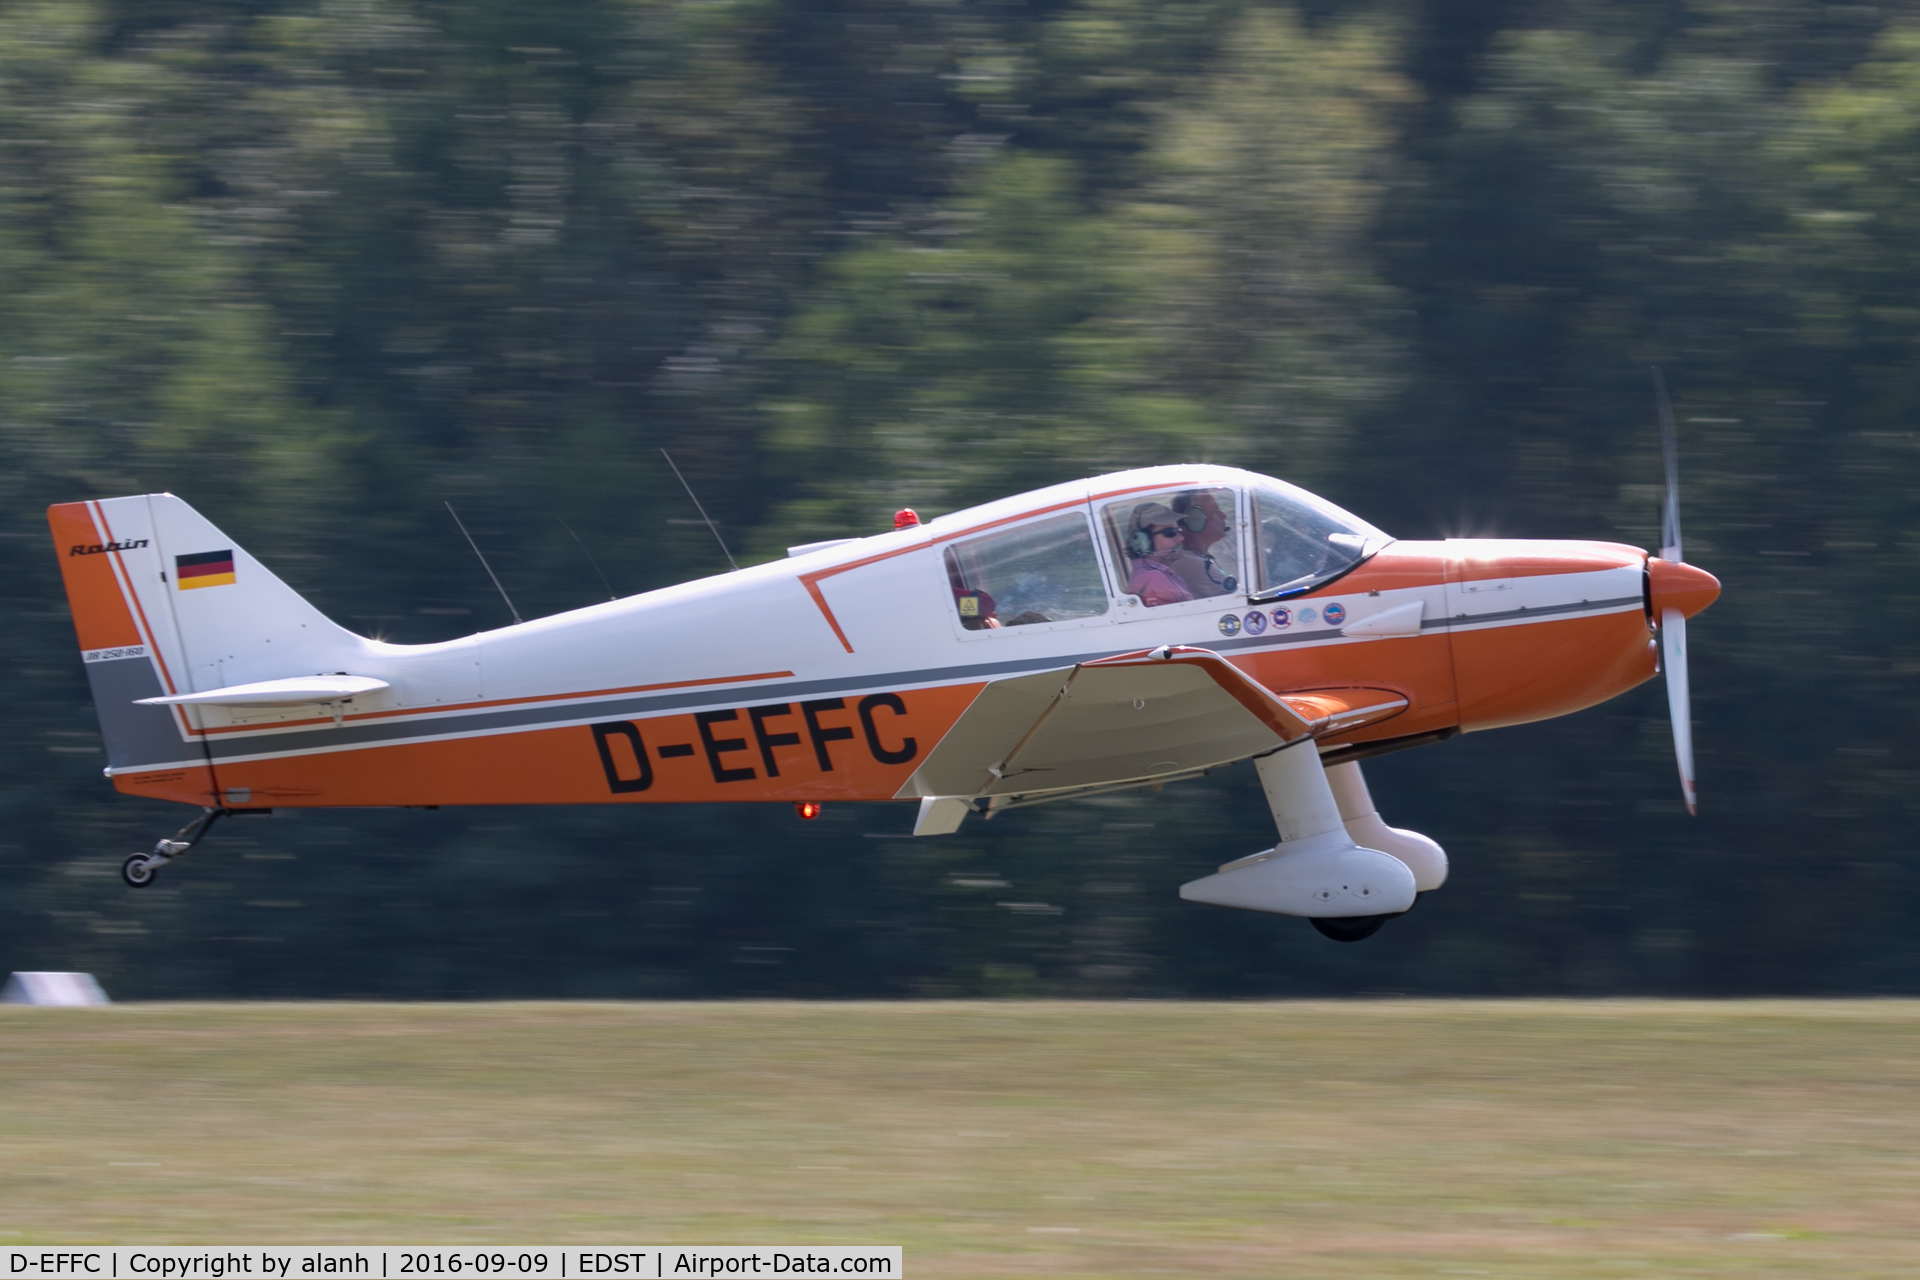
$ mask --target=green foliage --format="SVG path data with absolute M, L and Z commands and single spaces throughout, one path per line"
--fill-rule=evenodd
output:
M 827 531 L 882 527 L 885 515 L 904 503 L 937 512 L 1084 474 L 1161 460 L 1207 430 L 1200 408 L 1154 378 L 1155 348 L 1124 321 L 1134 304 L 1133 283 L 1117 265 L 1114 230 L 1079 206 L 1069 164 L 1017 153 L 997 158 L 970 177 L 963 191 L 920 232 L 850 249 L 829 266 L 814 302 L 788 326 L 784 353 L 795 368 L 791 389 L 767 406 L 778 427 L 770 441 L 808 482 L 774 526 L 828 537 Z
M 788 542 L 874 524 L 903 502 L 939 512 L 1027 487 L 1123 467 L 1194 458 L 1284 467 L 1310 481 L 1331 474 L 1347 427 L 1393 394 L 1401 361 L 1392 290 L 1381 281 L 1366 235 L 1392 170 L 1390 113 L 1409 93 L 1391 71 L 1389 44 L 1364 26 L 1311 34 L 1287 16 L 1252 10 L 1228 33 L 1218 66 L 1160 106 L 1138 162 L 1142 184 L 1103 203 L 1081 196 L 1085 177 L 1069 159 L 1003 149 L 959 176 L 957 194 L 909 227 L 838 254 L 785 334 L 786 385 L 766 406 L 779 425 L 771 440 L 806 486 L 773 522 Z M 1084 42 L 1109 29 L 1098 22 L 1070 30 Z
M 1146 157 L 1151 178 L 1124 211 L 1126 248 L 1146 287 L 1131 320 L 1155 336 L 1166 376 L 1201 398 L 1232 428 L 1230 439 L 1212 445 L 1240 461 L 1312 484 L 1333 478 L 1356 418 L 1393 397 L 1403 378 L 1406 346 L 1396 293 L 1381 277 L 1370 240 L 1383 195 L 1403 167 L 1393 151 L 1392 112 L 1409 101 L 1411 89 L 1394 74 L 1392 40 L 1374 24 L 1356 24 L 1309 34 L 1287 12 L 1253 9 L 1235 25 L 1214 68 L 1167 105 Z M 1196 442 L 1188 436 L 1173 456 L 1190 457 Z
M 114 64 L 84 56 L 99 32 L 73 5 L 15 8 L 0 23 L 0 114 L 6 184 L 0 191 L 0 343 L 10 355 L 0 374 L 13 497 L 55 479 L 90 495 L 197 482 L 228 502 L 263 510 L 282 508 L 322 478 L 335 443 L 327 417 L 297 396 L 282 362 L 276 320 L 204 220 L 167 158 L 143 147 L 143 111 L 167 92 L 172 78 L 163 66 Z

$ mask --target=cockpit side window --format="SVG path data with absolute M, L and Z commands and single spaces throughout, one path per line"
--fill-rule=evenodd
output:
M 1278 596 L 1306 590 L 1353 567 L 1392 539 L 1379 530 L 1327 502 L 1295 487 L 1263 484 L 1255 488 L 1253 496 L 1262 596 Z
M 1103 507 L 1104 522 L 1126 594 L 1137 596 L 1148 608 L 1233 593 L 1240 588 L 1237 493 L 1226 488 L 1194 488 L 1131 496 Z
M 1077 512 L 958 542 L 945 549 L 944 562 L 959 621 L 968 630 L 989 630 L 1105 615 L 1110 601 L 1101 579 L 1087 517 Z

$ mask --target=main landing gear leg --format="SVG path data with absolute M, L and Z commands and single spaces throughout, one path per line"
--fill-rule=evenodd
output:
M 158 840 L 151 854 L 133 854 L 126 859 L 122 867 L 123 880 L 131 887 L 144 888 L 152 883 L 159 869 L 172 859 L 185 853 L 202 839 L 226 810 L 215 808 L 203 808 L 201 816 L 180 830 L 173 838 Z
M 1340 941 L 1358 941 L 1376 931 L 1384 920 L 1411 907 L 1418 893 L 1415 877 L 1407 865 L 1390 854 L 1360 844 L 1348 832 L 1313 741 L 1301 740 L 1256 759 L 1255 766 L 1273 814 L 1279 839 L 1275 847 L 1223 865 L 1215 874 L 1180 886 L 1182 899 L 1308 918 L 1321 933 Z

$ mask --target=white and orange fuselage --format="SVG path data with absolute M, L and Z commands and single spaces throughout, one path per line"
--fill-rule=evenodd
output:
M 1126 590 L 1129 568 L 1101 515 L 1141 494 L 1217 493 L 1219 558 L 1253 568 L 1262 554 L 1247 492 L 1272 480 L 1221 467 L 1161 467 L 1066 484 L 766 564 L 438 644 L 405 646 L 365 639 L 334 625 L 183 502 L 161 494 L 57 505 L 49 513 L 118 791 L 211 808 L 759 801 L 875 801 L 912 797 L 915 772 L 991 682 L 1175 645 L 1208 650 L 1275 695 L 1374 689 L 1405 705 L 1318 734 L 1320 752 L 1353 755 L 1566 714 L 1613 697 L 1656 674 L 1652 621 L 1667 606 L 1697 613 L 1718 591 L 1708 574 L 1611 542 L 1490 540 L 1380 541 L 1356 565 L 1304 591 L 1255 600 L 1253 586 L 1150 608 Z M 964 590 L 952 549 L 1078 514 L 1104 597 L 1079 586 L 1074 617 L 1034 611 L 1024 625 L 979 625 L 992 593 Z M 340 674 L 381 687 L 321 704 L 236 705 L 144 703 L 292 678 Z

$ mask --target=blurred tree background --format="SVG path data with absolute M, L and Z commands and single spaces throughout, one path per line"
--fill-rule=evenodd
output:
M 1908 992 L 1920 990 L 1912 717 L 1920 589 L 1920 23 L 1901 9 L 1760 0 L 1269 2 L 1250 0 L 462 0 L 23 0 L 0 13 L 0 533 L 15 550 L 3 608 L 0 969 L 91 969 L 119 997 Z M 449 638 L 507 618 L 441 503 L 454 502 L 529 617 L 606 595 L 576 533 L 623 595 L 725 568 L 658 450 L 671 449 L 736 549 L 770 559 L 791 543 L 883 530 L 899 505 L 932 513 L 1122 466 L 1200 459 L 1299 481 L 1401 536 L 1587 537 L 1656 544 L 1660 471 L 1647 368 L 1658 363 L 1676 391 L 1688 553 L 1727 587 L 1692 630 L 1703 816 L 1683 813 L 1658 684 L 1575 717 L 1383 758 L 1367 766 L 1387 818 L 1439 838 L 1455 864 L 1450 886 L 1361 947 L 1329 944 L 1298 922 L 1179 903 L 1175 886 L 1273 838 L 1249 766 L 1149 794 L 1037 807 L 917 842 L 904 806 L 836 806 L 804 825 L 785 806 L 294 813 L 227 826 L 145 894 L 122 888 L 117 864 L 189 815 L 111 793 L 42 512 L 49 502 L 167 489 L 183 495 L 347 626 L 400 642 Z

